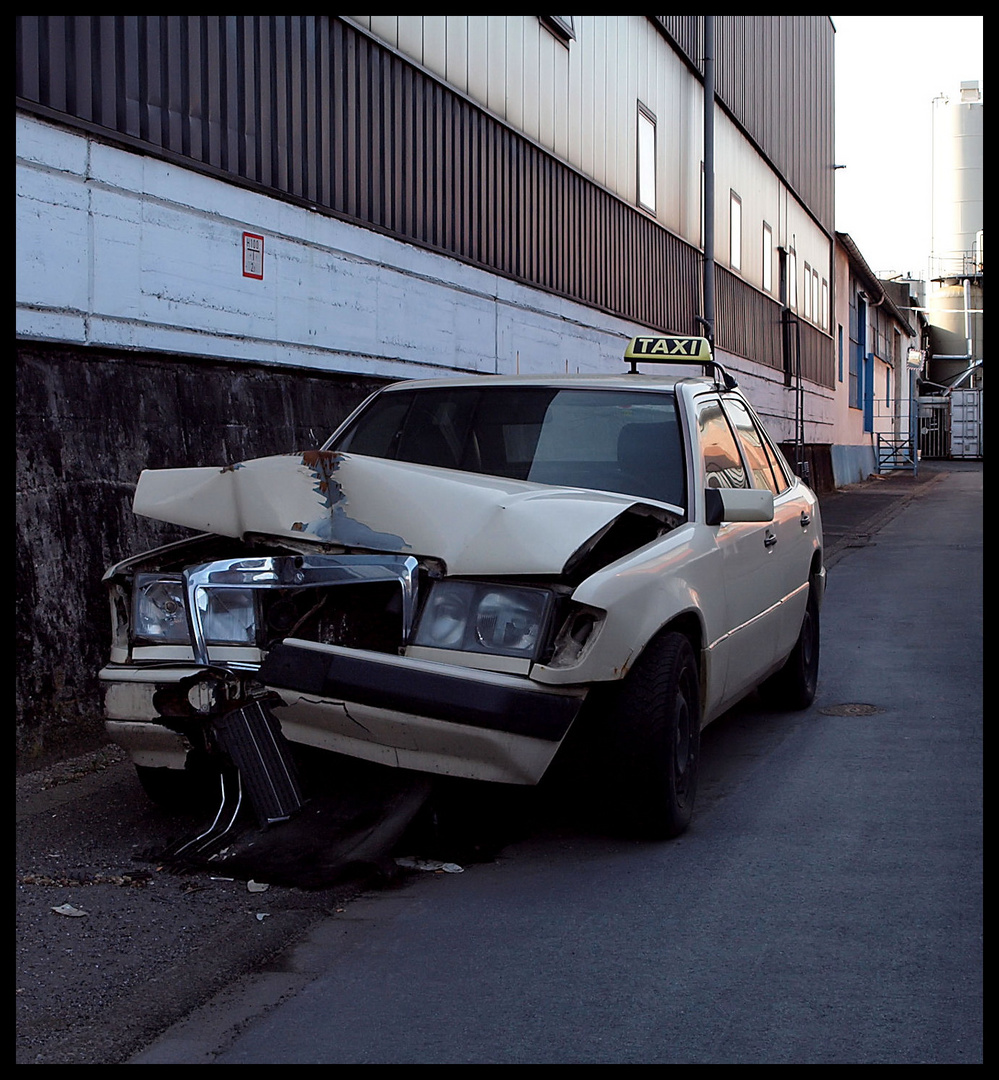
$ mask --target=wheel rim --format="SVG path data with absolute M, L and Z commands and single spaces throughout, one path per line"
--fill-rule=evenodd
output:
M 673 752 L 673 770 L 677 797 L 683 797 L 688 794 L 690 785 L 692 757 L 691 748 L 691 721 L 689 673 L 685 673 L 677 692 L 675 704 L 674 741 Z
M 811 685 L 815 678 L 817 666 L 818 646 L 816 631 L 817 624 L 809 604 L 806 611 L 801 632 L 801 647 L 800 651 L 801 665 L 805 683 Z

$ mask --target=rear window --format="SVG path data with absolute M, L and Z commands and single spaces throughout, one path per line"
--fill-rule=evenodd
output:
M 489 388 L 462 387 L 389 392 L 379 395 L 330 448 L 359 454 L 553 485 L 613 491 L 685 507 L 685 468 L 673 394 L 541 387 Z

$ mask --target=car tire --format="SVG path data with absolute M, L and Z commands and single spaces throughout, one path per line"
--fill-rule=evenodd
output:
M 195 813 L 203 811 L 220 801 L 220 784 L 217 770 L 205 769 L 177 769 L 143 766 L 136 765 L 135 769 L 141 786 L 151 801 L 164 810 L 174 813 Z
M 814 587 L 810 586 L 803 621 L 796 644 L 783 666 L 760 686 L 760 694 L 766 704 L 776 709 L 789 710 L 804 710 L 814 702 L 817 686 L 820 638 L 819 610 Z
M 688 638 L 681 633 L 666 633 L 651 641 L 618 688 L 606 718 L 611 745 L 606 764 L 611 770 L 612 820 L 631 835 L 649 839 L 668 839 L 683 833 L 689 825 L 696 792 L 699 759 L 701 714 L 699 673 L 694 651 Z

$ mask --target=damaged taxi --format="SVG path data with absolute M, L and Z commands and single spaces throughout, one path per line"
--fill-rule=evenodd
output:
M 824 579 L 821 525 L 816 497 L 792 470 L 704 339 L 645 336 L 629 343 L 620 375 L 534 377 L 480 376 L 394 383 L 372 395 L 319 449 L 224 466 L 143 471 L 134 496 L 135 513 L 197 531 L 191 538 L 127 559 L 108 570 L 113 637 L 109 663 L 102 669 L 107 731 L 129 753 L 149 794 L 161 799 L 194 782 L 196 762 L 224 761 L 222 790 L 247 795 L 262 821 L 278 821 L 293 814 L 305 798 L 294 764 L 297 745 L 411 770 L 507 784 L 537 785 L 574 728 L 587 731 L 597 752 L 600 794 L 620 823 L 637 835 L 669 837 L 687 828 L 696 792 L 700 730 L 757 686 L 777 708 L 807 708 L 815 693 Z

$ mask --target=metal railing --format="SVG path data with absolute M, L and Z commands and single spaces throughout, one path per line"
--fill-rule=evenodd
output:
M 918 470 L 918 457 L 913 439 L 909 437 L 903 437 L 899 438 L 878 433 L 876 437 L 876 467 L 879 475 L 888 472 L 903 470 L 911 471 L 915 476 Z
M 873 433 L 876 458 L 876 470 L 879 475 L 896 471 L 910 471 L 916 475 L 920 453 L 913 424 L 912 412 L 916 406 L 910 401 L 894 402 L 880 401 L 873 403 Z

